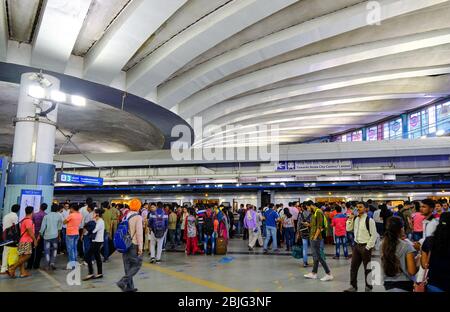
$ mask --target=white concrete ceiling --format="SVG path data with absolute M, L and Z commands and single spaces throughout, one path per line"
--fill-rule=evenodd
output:
M 380 11 L 370 5 L 374 1 L 356 0 L 131 0 L 20 0 L 3 0 L 0 6 L 0 60 L 30 65 L 78 76 L 99 83 L 113 86 L 149 99 L 189 120 L 199 116 L 203 118 L 203 123 L 212 127 L 243 126 L 242 130 L 261 124 L 277 125 L 283 129 L 279 141 L 289 143 L 341 132 L 408 111 L 450 94 L 450 0 L 378 0 Z M 211 138 L 197 142 L 207 146 L 215 141 Z

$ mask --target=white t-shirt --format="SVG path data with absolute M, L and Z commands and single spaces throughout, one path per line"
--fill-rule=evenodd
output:
M 18 224 L 18 216 L 16 213 L 12 212 L 11 212 L 7 214 L 3 217 L 3 229 L 5 230 L 9 228 L 15 224 Z
M 104 242 L 104 233 L 105 229 L 104 220 L 100 218 L 96 222 L 96 226 L 93 232 L 94 234 L 95 232 L 96 236 L 94 240 L 92 241 L 97 242 Z

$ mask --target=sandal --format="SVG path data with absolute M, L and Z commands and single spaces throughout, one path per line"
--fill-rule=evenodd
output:
M 29 274 L 21 275 L 18 277 L 22 279 L 27 278 L 32 276 L 32 275 L 28 273 Z
M 87 281 L 93 279 L 94 277 L 94 275 L 90 275 L 86 276 L 84 279 L 83 277 L 83 281 Z
M 8 269 L 7 273 L 10 277 L 14 279 L 15 278 L 16 278 L 15 270 L 9 269 Z

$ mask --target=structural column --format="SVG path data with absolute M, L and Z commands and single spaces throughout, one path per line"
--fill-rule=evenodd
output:
M 23 217 L 24 206 L 34 206 L 35 210 L 39 209 L 39 205 L 44 202 L 51 206 L 53 200 L 55 167 L 53 161 L 55 141 L 57 116 L 57 105 L 43 117 L 38 114 L 53 107 L 51 102 L 38 100 L 29 95 L 30 87 L 43 87 L 47 95 L 59 90 L 60 82 L 57 78 L 47 75 L 43 75 L 43 83 L 36 80 L 36 73 L 24 73 L 21 78 L 20 93 L 17 114 L 15 121 L 15 133 L 12 160 L 8 170 L 8 174 L 5 201 L 4 213 L 8 213 L 14 203 L 22 206 L 20 217 Z

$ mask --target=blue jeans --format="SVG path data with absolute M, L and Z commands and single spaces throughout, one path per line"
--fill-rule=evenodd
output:
M 291 249 L 294 243 L 295 237 L 295 232 L 293 227 L 287 227 L 289 228 L 284 228 L 285 239 L 286 247 L 287 249 Z
M 215 232 L 210 235 L 204 234 L 204 238 L 203 242 L 204 246 L 204 250 L 206 254 L 213 254 L 215 253 L 215 249 L 216 237 L 217 236 Z M 211 249 L 208 248 L 208 243 L 209 241 L 211 245 Z
M 273 251 L 277 250 L 277 231 L 276 227 L 272 226 L 266 226 L 267 235 L 266 236 L 264 243 L 264 250 L 267 250 L 269 241 L 272 236 Z
M 83 248 L 84 258 L 86 262 L 89 262 L 90 260 L 90 256 L 89 258 L 88 252 L 90 248 L 91 242 L 91 238 L 85 235 L 84 237 L 83 235 Z
M 444 292 L 443 290 L 435 286 L 429 284 L 428 286 L 427 284 L 427 291 L 430 292 Z
M 348 257 L 347 241 L 347 237 L 345 236 L 336 236 L 336 257 L 340 257 L 340 248 L 342 244 L 345 258 L 346 257 Z
M 309 239 L 305 238 L 302 238 L 303 252 L 303 261 L 306 266 L 308 263 L 308 251 Z
M 79 237 L 79 235 L 67 235 L 66 238 L 66 243 L 68 255 L 69 263 L 70 266 L 73 267 L 76 265 L 77 259 L 77 245 Z
M 104 235 L 103 252 L 103 256 L 105 260 L 108 260 L 109 256 L 109 234 L 105 231 Z
M 181 226 L 179 225 L 177 225 L 175 235 L 175 241 L 176 245 L 180 246 L 181 244 L 182 239 L 181 236 Z
M 48 266 L 53 265 L 55 265 L 55 261 L 57 253 L 58 247 L 58 238 L 54 238 L 56 239 L 44 240 L 44 248 L 45 256 L 47 263 Z

